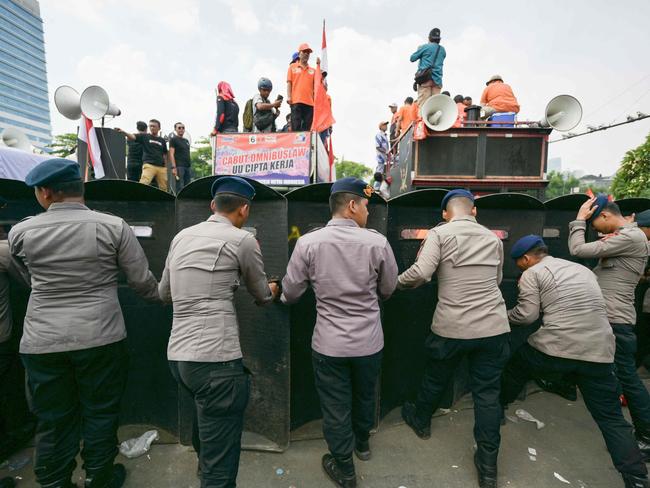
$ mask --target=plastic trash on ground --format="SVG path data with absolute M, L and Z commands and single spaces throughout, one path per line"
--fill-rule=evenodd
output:
M 151 430 L 146 432 L 139 437 L 130 439 L 125 441 L 120 444 L 119 450 L 122 455 L 128 458 L 136 458 L 148 452 L 153 442 L 159 439 L 159 435 L 157 430 Z
M 522 420 L 535 423 L 537 427 L 538 430 L 542 429 L 545 425 L 544 422 L 541 421 L 532 416 L 529 412 L 523 409 L 517 409 L 515 412 L 516 416 Z

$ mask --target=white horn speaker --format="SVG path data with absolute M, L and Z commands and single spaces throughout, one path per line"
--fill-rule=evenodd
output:
M 0 134 L 0 140 L 5 146 L 20 150 L 29 152 L 33 148 L 28 138 L 25 133 L 18 129 L 13 127 L 10 127 L 3 130 Z
M 107 92 L 101 86 L 90 86 L 84 90 L 80 98 L 81 111 L 87 118 L 95 120 L 100 119 L 106 115 L 115 116 L 119 116 L 121 113 L 120 109 L 115 105 L 110 102 Z
M 580 123 L 582 116 L 582 107 L 580 103 L 575 97 L 568 95 L 560 95 L 553 98 L 546 106 L 544 119 L 540 122 L 543 127 L 551 127 L 556 130 L 561 131 L 568 131 L 574 128 Z
M 421 116 L 424 122 L 431 130 L 438 131 L 444 131 L 452 127 L 456 121 L 458 116 L 458 110 L 455 102 L 449 96 L 439 94 L 430 97 L 423 105 L 420 109 Z
M 78 92 L 73 88 L 66 85 L 64 85 L 57 88 L 54 95 L 54 101 L 58 111 L 65 117 L 72 120 L 76 120 L 81 117 L 80 96 Z

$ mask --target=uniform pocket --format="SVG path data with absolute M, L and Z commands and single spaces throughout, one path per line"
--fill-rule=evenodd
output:
M 228 376 L 217 376 L 211 379 L 208 391 L 204 393 L 203 406 L 205 414 L 220 416 L 227 416 L 239 414 L 243 412 L 248 404 L 250 388 L 250 376 L 243 372 Z

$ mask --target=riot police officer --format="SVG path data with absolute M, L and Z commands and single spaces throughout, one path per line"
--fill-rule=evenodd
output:
M 623 477 L 627 488 L 649 488 L 646 468 L 630 426 L 623 417 L 618 396 L 618 386 L 613 370 L 615 339 L 607 318 L 606 304 L 593 272 L 582 265 L 550 256 L 545 243 L 540 236 L 530 235 L 519 240 L 512 248 L 511 256 L 523 273 L 519 282 L 518 304 L 508 313 L 510 323 L 518 325 L 530 325 L 543 314 L 543 324 L 512 357 L 503 374 L 501 400 L 504 407 L 515 400 L 530 378 L 549 373 L 567 375 L 580 389 L 587 407 L 602 433 L 614 465 Z
M 323 432 L 330 452 L 323 456 L 322 465 L 329 478 L 340 487 L 351 488 L 357 486 L 353 451 L 360 460 L 370 460 L 369 432 L 374 424 L 376 408 L 376 396 L 383 349 L 383 332 L 381 326 L 379 300 L 388 298 L 395 289 L 397 277 L 396 261 L 386 238 L 378 232 L 365 228 L 368 216 L 368 203 L 373 191 L 367 182 L 348 176 L 333 183 L 329 201 L 332 218 L 325 227 L 311 232 L 299 238 L 292 254 L 282 285 L 282 302 L 295 303 L 311 284 L 316 295 L 317 319 L 312 339 L 312 360 L 315 382 L 323 415 Z
M 474 460 L 481 488 L 496 487 L 498 454 L 502 413 L 499 403 L 500 377 L 509 355 L 509 329 L 504 299 L 498 287 L 502 279 L 503 257 L 503 244 L 491 231 L 477 223 L 473 195 L 464 189 L 449 191 L 442 200 L 442 216 L 446 222 L 430 230 L 415 263 L 398 277 L 398 288 L 415 288 L 429 282 L 435 272 L 438 279 L 438 303 L 433 318 L 431 333 L 426 341 L 428 360 L 423 380 L 415 403 L 406 402 L 402 409 L 402 417 L 419 438 L 426 439 L 431 436 L 431 418 L 441 401 L 447 386 L 463 357 L 469 357 L 469 372 L 475 412 L 474 434 L 477 446 Z
M 251 184 L 239 177 L 222 177 L 213 182 L 211 209 L 213 213 L 206 221 L 182 230 L 172 241 L 159 288 L 162 301 L 173 302 L 174 318 L 168 348 L 168 357 L 172 374 L 178 382 L 193 398 L 197 416 L 194 422 L 193 443 L 199 459 L 199 474 L 202 488 L 235 488 L 239 464 L 244 411 L 249 399 L 250 376 L 243 364 L 239 336 L 239 327 L 234 304 L 234 294 L 241 278 L 258 305 L 270 303 L 278 289 L 276 283 L 268 284 L 258 243 L 251 233 L 241 228 L 248 218 L 255 191 Z
M 78 163 L 65 159 L 50 159 L 33 168 L 26 177 L 25 184 L 35 188 L 35 197 L 46 212 L 17 223 L 9 232 L 9 244 L 13 263 L 32 285 L 20 347 L 20 354 L 27 374 L 30 408 L 37 418 L 37 430 L 34 464 L 36 479 L 41 486 L 51 488 L 73 487 L 70 479 L 76 465 L 75 458 L 79 450 L 79 441 L 83 439 L 82 457 L 86 474 L 86 488 L 114 488 L 122 486 L 127 472 L 122 464 L 113 464 L 117 451 L 117 435 L 120 401 L 125 387 L 127 372 L 126 330 L 117 295 L 118 273 L 123 272 L 130 285 L 145 298 L 158 300 L 156 279 L 149 270 L 146 257 L 130 226 L 120 218 L 89 210 L 84 203 L 84 188 Z

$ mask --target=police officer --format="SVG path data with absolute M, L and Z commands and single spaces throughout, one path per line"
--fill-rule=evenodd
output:
M 117 295 L 118 274 L 123 271 L 129 284 L 143 297 L 158 300 L 157 282 L 148 268 L 147 259 L 130 226 L 120 218 L 92 211 L 85 206 L 79 164 L 66 159 L 50 159 L 33 168 L 26 177 L 25 184 L 35 188 L 36 198 L 46 212 L 24 220 L 14 226 L 9 233 L 9 245 L 13 263 L 30 282 L 32 289 L 25 318 L 20 353 L 27 375 L 31 409 L 38 421 L 35 449 L 34 467 L 37 481 L 43 487 L 53 488 L 72 487 L 70 479 L 75 468 L 80 438 L 83 442 L 82 455 L 88 488 L 113 488 L 122 486 L 127 472 L 122 464 L 113 464 L 117 451 L 117 432 L 120 402 L 127 377 L 126 330 Z
M 523 273 L 519 282 L 518 304 L 507 314 L 511 323 L 517 325 L 530 325 L 543 315 L 543 325 L 528 338 L 528 343 L 517 350 L 504 371 L 501 398 L 504 408 L 516 399 L 528 380 L 536 376 L 550 373 L 567 375 L 578 385 L 587 407 L 602 433 L 614 465 L 624 478 L 626 487 L 642 488 L 648 487 L 647 470 L 629 424 L 624 420 L 618 396 L 618 386 L 613 370 L 615 339 L 607 318 L 606 304 L 593 272 L 582 265 L 550 256 L 541 236 L 529 235 L 516 242 L 511 251 L 511 256 Z
M 172 374 L 178 382 L 192 397 L 195 403 L 197 416 L 194 423 L 193 444 L 199 459 L 199 474 L 202 488 L 235 488 L 239 464 L 244 411 L 248 403 L 250 384 L 249 374 L 243 364 L 239 336 L 239 327 L 233 299 L 241 278 L 258 305 L 270 303 L 278 292 L 277 283 L 268 283 L 264 270 L 261 252 L 254 236 L 241 228 L 248 218 L 255 191 L 251 184 L 239 177 L 222 177 L 213 182 L 211 208 L 213 215 L 204 222 L 182 230 L 172 241 L 159 288 L 160 298 L 174 305 L 174 319 L 168 347 L 168 357 Z
M 473 195 L 465 190 L 457 189 L 447 193 L 441 203 L 443 218 L 446 222 L 430 230 L 415 263 L 398 277 L 398 288 L 415 288 L 429 282 L 436 271 L 438 279 L 438 303 L 433 318 L 431 333 L 427 339 L 428 361 L 422 383 L 415 404 L 406 401 L 402 409 L 402 417 L 420 439 L 428 439 L 431 434 L 431 418 L 441 401 L 445 391 L 463 357 L 469 357 L 469 370 L 475 413 L 474 434 L 477 446 L 474 460 L 481 488 L 496 487 L 497 466 L 502 410 L 499 404 L 500 377 L 509 355 L 509 329 L 504 299 L 498 287 L 502 279 L 503 249 L 501 241 L 488 229 L 477 223 Z
M 323 456 L 322 465 L 329 478 L 341 487 L 352 488 L 357 485 L 352 451 L 363 461 L 370 459 L 369 433 L 374 424 L 376 399 L 383 347 L 383 333 L 381 325 L 379 300 L 388 298 L 395 289 L 397 277 L 397 265 L 391 249 L 385 237 L 376 231 L 365 228 L 368 217 L 368 202 L 374 190 L 366 183 L 358 178 L 349 177 L 333 182 L 329 201 L 332 218 L 325 227 L 311 232 L 299 238 L 292 254 L 282 285 L 282 302 L 295 303 L 311 284 L 315 293 L 317 304 L 317 319 L 312 340 L 312 360 L 316 388 L 319 395 L 323 417 L 323 431 L 330 452 Z
M 580 208 L 575 221 L 570 222 L 569 248 L 571 255 L 584 259 L 599 258 L 598 264 L 593 270 L 596 275 L 606 303 L 608 318 L 616 338 L 615 371 L 628 404 L 640 448 L 646 460 L 650 460 L 650 395 L 638 376 L 636 362 L 637 339 L 635 334 L 636 312 L 634 304 L 635 289 L 644 272 L 649 251 L 647 238 L 635 222 L 630 222 L 622 215 L 618 206 L 609 200 L 607 195 L 601 194 L 585 202 Z M 605 237 L 593 242 L 585 243 L 585 235 L 587 223 Z

